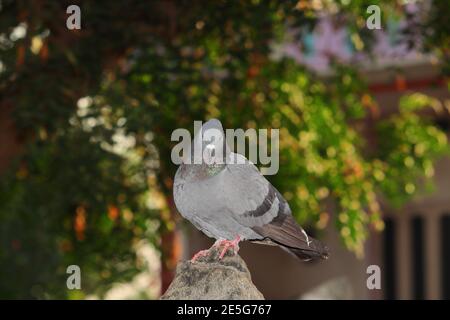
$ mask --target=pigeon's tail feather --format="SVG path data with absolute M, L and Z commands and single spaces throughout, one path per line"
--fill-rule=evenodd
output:
M 310 244 L 311 247 L 314 247 L 314 249 L 304 249 L 285 247 L 282 244 L 281 246 L 283 249 L 292 254 L 301 260 L 306 261 L 317 259 L 328 259 L 329 252 L 327 247 L 325 246 L 319 241 L 315 239 L 310 238 L 311 243 Z
M 267 241 L 278 245 L 287 251 L 291 253 L 300 259 L 306 261 L 319 258 L 323 259 L 327 259 L 329 254 L 328 248 L 321 242 L 307 235 L 305 231 L 299 226 L 291 215 L 281 214 L 268 224 L 262 226 L 258 226 L 251 228 L 256 232 L 262 236 Z

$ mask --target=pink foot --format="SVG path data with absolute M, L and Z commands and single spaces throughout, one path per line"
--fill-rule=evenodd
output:
M 216 242 L 208 249 L 202 250 L 198 252 L 192 257 L 190 261 L 193 263 L 194 262 L 198 259 L 198 258 L 203 257 L 208 255 L 211 249 L 221 245 L 221 241 L 225 241 L 223 240 L 216 240 Z
M 206 256 L 209 252 L 209 249 L 205 250 L 202 250 L 198 252 L 191 258 L 190 262 L 194 263 L 198 258 Z
M 232 248 L 235 254 L 238 252 L 239 248 L 240 237 L 238 236 L 233 240 L 224 240 L 220 241 L 219 246 L 224 246 L 219 256 L 219 260 L 222 259 L 230 247 L 231 248 Z

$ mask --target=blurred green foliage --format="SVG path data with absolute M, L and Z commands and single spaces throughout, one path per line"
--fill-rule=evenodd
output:
M 420 111 L 431 106 L 438 109 L 438 102 L 420 94 L 407 95 L 401 100 L 398 113 L 380 119 L 376 117 L 378 107 L 355 69 L 335 63 L 333 76 L 323 79 L 289 59 L 275 61 L 269 58 L 271 42 L 282 38 L 286 27 L 313 27 L 319 11 L 327 10 L 346 17 L 349 29 L 370 52 L 372 36 L 362 25 L 369 4 L 379 4 L 387 14 L 402 15 L 402 10 L 392 1 L 314 1 L 323 5 L 317 8 L 305 1 L 150 1 L 114 1 L 2 1 L 0 16 L 0 90 L 2 106 L 12 106 L 15 123 L 25 141 L 24 152 L 16 157 L 0 180 L 0 298 L 50 298 L 81 297 L 89 293 L 103 294 L 116 281 L 127 281 L 146 266 L 136 257 L 135 247 L 142 239 L 158 246 L 160 233 L 173 227 L 172 181 L 176 168 L 170 160 L 172 130 L 182 127 L 193 130 L 193 121 L 218 117 L 226 128 L 280 128 L 280 172 L 269 178 L 288 200 L 298 221 L 314 229 L 324 229 L 335 214 L 335 221 L 346 247 L 361 256 L 370 226 L 381 231 L 383 227 L 377 193 L 399 205 L 417 192 L 418 177 L 432 177 L 434 160 L 447 149 L 446 136 Z M 65 289 L 65 268 L 71 264 L 81 265 L 83 273 L 83 291 L 75 296 Z M 67 31 L 65 8 L 73 2 L 82 7 L 82 30 Z M 429 49 L 442 54 L 448 34 L 425 33 Z M 10 33 L 21 23 L 26 25 L 26 36 L 11 41 Z M 426 28 L 440 29 L 441 24 L 431 19 Z M 149 205 L 159 194 L 164 201 L 160 206 Z M 372 129 L 370 140 L 364 130 L 368 125 Z

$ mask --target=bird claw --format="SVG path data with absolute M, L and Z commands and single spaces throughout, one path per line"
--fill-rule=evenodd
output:
M 239 236 L 232 240 L 223 240 L 219 242 L 218 246 L 222 246 L 224 247 L 221 252 L 219 256 L 219 260 L 221 260 L 225 255 L 229 248 L 232 248 L 234 254 L 237 254 L 239 247 L 240 238 Z
M 198 258 L 206 256 L 209 252 L 209 249 L 205 249 L 207 250 L 202 250 L 198 252 L 192 257 L 190 261 L 191 263 L 195 263 Z
M 207 256 L 212 248 L 217 248 L 224 247 L 221 251 L 219 256 L 219 260 L 223 259 L 223 258 L 230 247 L 231 248 L 233 249 L 234 254 L 237 254 L 239 247 L 240 238 L 239 236 L 232 240 L 217 240 L 210 249 L 202 250 L 198 252 L 191 258 L 190 263 L 194 263 L 201 257 Z

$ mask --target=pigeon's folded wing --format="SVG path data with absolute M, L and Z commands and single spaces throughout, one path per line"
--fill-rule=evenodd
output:
M 248 161 L 244 164 L 235 164 L 227 165 L 227 167 L 223 182 L 228 186 L 233 186 L 230 188 L 226 188 L 226 192 L 222 195 L 228 210 L 240 224 L 248 227 L 261 226 L 266 224 L 273 220 L 280 212 L 289 213 L 289 208 L 286 202 L 275 188 L 265 179 L 254 165 Z
M 268 224 L 261 226 L 254 226 L 252 229 L 270 243 L 274 243 L 279 245 L 302 260 L 310 260 L 316 258 L 320 258 L 324 259 L 328 258 L 328 248 L 321 242 L 307 235 L 305 231 L 296 222 L 292 215 L 281 214 Z

